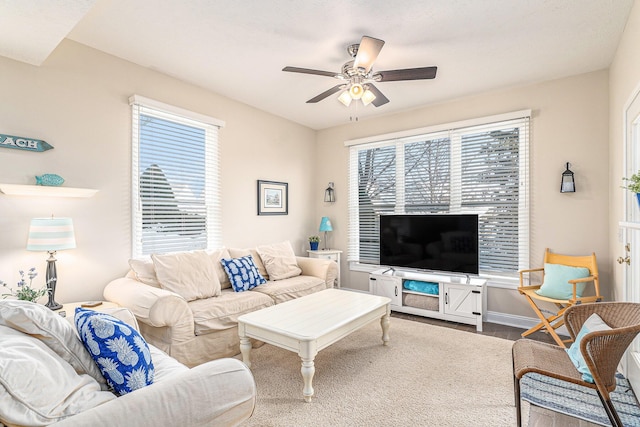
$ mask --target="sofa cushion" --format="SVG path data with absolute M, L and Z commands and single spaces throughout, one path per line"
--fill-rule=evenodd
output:
M 298 267 L 295 254 L 289 241 L 270 245 L 257 246 L 257 250 L 269 275 L 269 279 L 275 281 L 297 276 L 301 274 L 301 269 Z
M 15 425 L 47 425 L 71 416 L 78 414 L 116 398 L 114 394 L 108 391 L 101 391 L 100 384 L 87 374 L 78 374 L 73 367 L 35 336 L 28 335 L 10 327 L 0 325 L 0 399 L 0 424 Z
M 231 288 L 231 284 L 229 278 L 220 261 L 224 258 L 232 258 L 227 248 L 222 248 L 214 251 L 207 251 L 213 262 L 215 271 L 221 285 L 221 289 Z
M 188 303 L 193 315 L 195 326 L 195 335 L 202 335 L 217 331 L 231 328 L 237 326 L 238 318 L 241 315 L 274 305 L 274 301 L 267 295 L 253 291 L 238 293 L 226 288 L 218 297 L 205 300 L 197 300 Z M 257 290 L 266 285 L 255 288 Z
M 78 307 L 75 314 L 75 320 L 76 328 L 84 345 L 91 355 L 109 384 L 117 394 L 122 395 L 141 388 L 153 383 L 154 373 L 154 367 L 148 345 L 140 334 L 133 328 L 124 322 L 108 314 L 85 309 Z
M 61 358 L 72 366 L 78 374 L 88 374 L 101 385 L 104 390 L 108 389 L 106 382 L 100 371 L 94 363 L 90 355 L 86 350 L 77 335 L 74 326 L 55 312 L 40 304 L 26 301 L 14 300 L 2 300 L 0 304 L 0 324 L 37 338 L 46 345 Z
M 265 285 L 256 288 L 251 292 L 262 293 L 267 295 L 278 304 L 290 300 L 306 295 L 326 289 L 326 283 L 320 278 L 312 276 L 303 276 L 301 275 L 284 280 L 274 281 L 270 281 Z
M 260 273 L 254 263 L 252 255 L 242 257 L 231 259 L 222 258 L 221 262 L 228 276 L 234 291 L 239 292 L 247 291 L 267 282 Z
M 221 287 L 214 267 L 212 258 L 203 250 L 197 251 L 189 251 L 166 254 L 154 254 L 151 256 L 153 260 L 155 271 L 162 288 L 176 293 L 189 301 L 197 299 L 213 297 L 219 295 Z
M 252 248 L 243 249 L 233 248 L 229 248 L 228 250 L 231 258 L 238 258 L 246 256 L 251 255 L 258 270 L 263 277 L 267 280 L 269 280 L 268 272 L 265 267 L 257 250 Z
M 128 263 L 135 279 L 143 283 L 157 288 L 161 288 L 161 285 L 156 275 L 153 260 L 150 258 L 146 259 L 130 259 Z

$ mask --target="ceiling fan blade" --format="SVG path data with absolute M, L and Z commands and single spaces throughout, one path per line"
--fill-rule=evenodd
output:
M 426 79 L 432 79 L 436 77 L 437 67 L 433 66 L 431 67 L 426 67 L 407 69 L 394 70 L 382 71 L 376 72 L 382 77 L 379 81 L 383 82 L 390 81 L 417 80 Z
M 287 66 L 282 69 L 282 71 L 300 73 L 308 74 L 325 76 L 332 77 L 336 77 L 339 73 L 311 69 Z
M 385 42 L 382 40 L 366 36 L 363 36 L 359 45 L 354 64 L 354 68 L 363 68 L 368 73 L 371 68 L 382 48 Z
M 369 90 L 374 94 L 376 98 L 372 101 L 372 104 L 376 107 L 378 107 L 385 104 L 389 102 L 389 99 L 372 84 L 368 83 L 370 84 L 367 85 Z
M 316 103 L 339 91 L 343 88 L 344 85 L 340 84 L 342 85 L 337 85 L 320 94 L 313 98 L 305 102 L 309 103 Z

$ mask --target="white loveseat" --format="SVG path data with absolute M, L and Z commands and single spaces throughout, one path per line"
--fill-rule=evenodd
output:
M 280 244 L 260 246 L 249 249 L 226 248 L 207 252 L 208 260 L 202 258 L 201 254 L 183 253 L 171 254 L 151 260 L 129 260 L 131 269 L 125 277 L 114 280 L 107 285 L 103 293 L 105 299 L 126 307 L 136 316 L 142 333 L 146 340 L 188 366 L 195 366 L 214 359 L 234 356 L 240 353 L 237 320 L 240 315 L 332 287 L 337 276 L 337 265 L 332 260 L 301 257 L 295 257 L 288 241 Z M 256 267 L 267 282 L 248 291 L 236 292 L 232 287 L 228 276 L 220 262 L 221 258 L 235 259 L 252 255 Z M 211 280 L 204 284 L 202 278 L 183 278 L 198 269 L 210 268 L 209 261 L 214 269 L 214 282 L 219 283 L 219 293 L 214 289 L 202 290 L 209 287 Z M 170 259 L 172 255 L 183 258 Z
M 72 324 L 44 306 L 26 301 L 4 300 L 0 302 L 0 405 L 0 425 L 15 426 L 139 426 L 162 425 L 199 426 L 237 426 L 252 415 L 256 400 L 256 389 L 252 374 L 243 363 L 235 359 L 220 359 L 189 369 L 153 346 L 149 345 L 155 372 L 154 383 L 119 397 L 110 391 L 100 371 L 78 337 Z M 102 310 L 136 328 L 137 324 L 132 314 L 124 308 Z

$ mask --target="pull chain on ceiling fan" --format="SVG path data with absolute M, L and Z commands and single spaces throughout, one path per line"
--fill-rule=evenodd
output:
M 379 54 L 385 42 L 382 40 L 367 36 L 363 36 L 359 44 L 350 45 L 347 50 L 353 59 L 343 65 L 341 72 L 337 73 L 326 71 L 287 66 L 282 71 L 333 77 L 345 81 L 308 100 L 307 103 L 316 103 L 338 92 L 343 91 L 337 99 L 346 106 L 349 106 L 353 100 L 361 100 L 365 106 L 371 104 L 378 108 L 390 101 L 373 83 L 392 81 L 398 81 L 432 79 L 436 77 L 437 70 L 435 66 L 374 72 L 373 65 Z

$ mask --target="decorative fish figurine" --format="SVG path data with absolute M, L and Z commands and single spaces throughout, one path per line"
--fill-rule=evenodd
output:
M 60 186 L 64 183 L 64 179 L 60 176 L 55 174 L 45 174 L 40 176 L 36 176 L 36 185 L 49 186 Z

